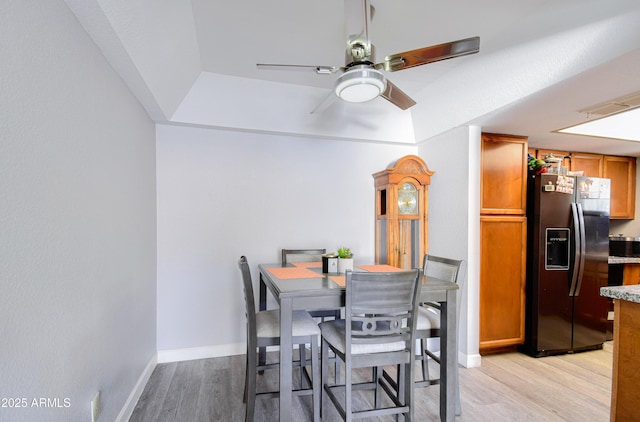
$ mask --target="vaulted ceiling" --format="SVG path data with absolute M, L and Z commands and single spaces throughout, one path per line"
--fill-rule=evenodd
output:
M 375 11 L 369 33 L 378 57 L 473 36 L 481 36 L 480 53 L 386 74 L 387 78 L 413 98 L 418 104 L 404 112 L 381 98 L 362 104 L 349 104 L 336 99 L 320 112 L 309 113 L 329 95 L 337 75 L 318 75 L 312 72 L 258 70 L 255 63 L 271 63 L 344 66 L 346 42 L 344 0 L 301 1 L 139 0 L 65 0 L 81 23 L 155 121 L 266 133 L 398 143 L 418 143 L 463 124 L 481 125 L 484 131 L 530 136 L 530 146 L 602 153 L 640 156 L 640 143 L 552 133 L 557 130 L 594 117 L 577 111 L 640 90 L 640 3 L 636 0 L 455 0 L 370 0 Z

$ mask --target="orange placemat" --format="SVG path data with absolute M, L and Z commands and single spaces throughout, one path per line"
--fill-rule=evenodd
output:
M 313 271 L 306 268 L 288 267 L 275 267 L 273 268 L 267 268 L 268 271 L 280 279 L 285 279 L 308 278 L 319 278 L 323 276 Z
M 292 265 L 296 267 L 305 268 L 322 268 L 322 262 L 293 262 Z
M 403 269 L 384 264 L 379 264 L 375 265 L 364 265 L 356 267 L 359 268 L 369 272 L 395 272 L 404 271 Z
M 345 287 L 346 285 L 346 276 L 342 275 L 337 275 L 333 276 L 329 276 L 330 281 L 331 280 L 338 285 L 342 287 Z

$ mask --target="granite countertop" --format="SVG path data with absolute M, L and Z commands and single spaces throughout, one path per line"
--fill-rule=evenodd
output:
M 611 264 L 624 264 L 629 263 L 636 264 L 640 264 L 640 257 L 627 257 L 609 256 L 608 259 L 608 263 Z
M 601 287 L 600 292 L 601 296 L 610 297 L 608 298 L 624 300 L 631 302 L 640 303 L 640 284 L 636 285 L 613 286 L 605 287 Z

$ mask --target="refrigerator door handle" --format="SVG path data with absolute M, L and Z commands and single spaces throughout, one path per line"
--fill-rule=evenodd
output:
M 580 240 L 580 254 L 577 284 L 575 289 L 574 296 L 579 296 L 582 284 L 586 255 L 586 239 L 585 226 L 584 215 L 582 205 L 578 202 L 577 209 L 579 222 Z
M 569 296 L 574 296 L 578 282 L 580 263 L 581 238 L 580 237 L 580 225 L 578 213 L 578 204 L 574 203 L 571 203 L 571 213 L 573 222 L 574 242 L 574 257 L 573 264 L 571 268 L 571 283 L 569 289 Z

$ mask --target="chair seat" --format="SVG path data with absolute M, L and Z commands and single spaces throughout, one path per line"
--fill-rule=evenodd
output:
M 280 337 L 280 319 L 279 310 L 269 310 L 256 313 L 257 335 L 260 338 L 275 338 Z M 295 310 L 292 316 L 292 337 L 313 336 L 320 336 L 320 331 L 318 325 L 309 314 L 309 313 L 303 310 Z
M 416 330 L 419 331 L 425 330 L 440 329 L 440 321 L 441 315 L 439 310 L 429 306 L 418 306 L 418 316 Z
M 344 354 L 346 351 L 346 335 L 345 320 L 332 320 L 320 324 L 320 328 L 322 335 L 328 343 L 332 345 L 340 352 Z M 400 351 L 405 349 L 405 341 L 394 341 L 396 342 L 382 343 L 354 343 L 351 347 L 351 354 L 356 355 L 376 353 Z

